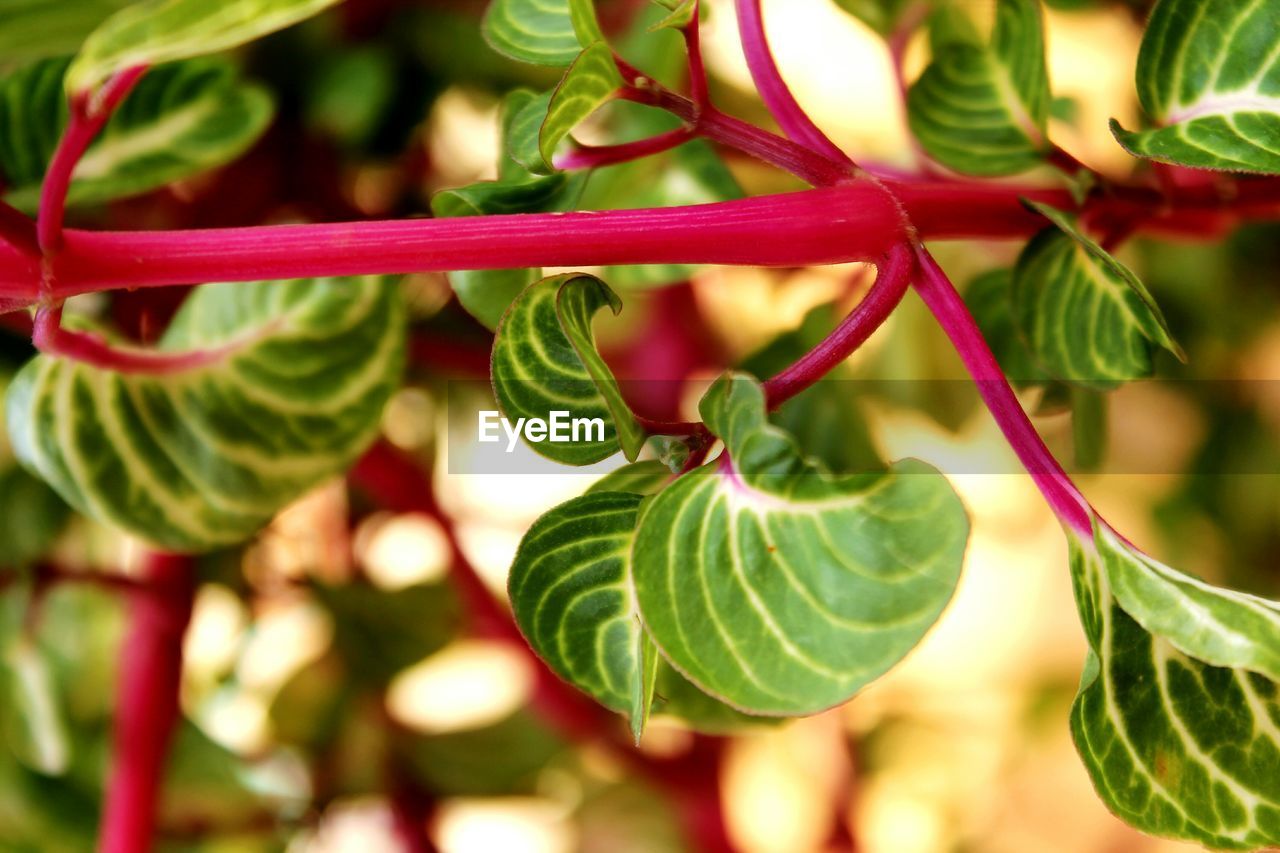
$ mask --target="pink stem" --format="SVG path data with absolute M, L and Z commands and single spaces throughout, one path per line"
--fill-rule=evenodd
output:
M 115 110 L 146 71 L 146 66 L 138 66 L 120 72 L 107 81 L 97 93 L 79 93 L 71 98 L 69 122 L 51 160 L 42 186 L 37 223 L 38 244 L 47 255 L 56 252 L 60 247 L 66 200 L 73 172 L 79 160 Z
M 854 162 L 821 131 L 799 105 L 781 75 L 769 45 L 761 12 L 761 0 L 735 0 L 739 29 L 745 56 L 752 78 L 765 104 L 786 135 L 797 142 L 850 169 L 854 168 Z
M 691 99 L 701 110 L 710 106 L 708 80 L 701 48 L 700 31 L 700 0 L 695 0 L 692 19 L 683 32 L 687 50 L 690 94 Z
M 556 167 L 563 170 L 591 169 L 628 162 L 661 153 L 683 144 L 693 138 L 694 132 L 692 128 L 685 126 L 654 136 L 630 142 L 606 146 L 581 146 L 556 158 Z
M 901 301 L 908 287 L 915 269 L 915 260 L 909 248 L 904 244 L 894 247 L 880 262 L 875 283 L 866 296 L 833 333 L 791 366 L 763 384 L 770 409 L 776 408 L 816 383 L 847 358 L 883 324 Z
M 863 180 L 836 187 L 687 207 L 596 212 L 502 215 L 485 217 L 215 229 L 180 232 L 66 232 L 64 248 L 54 260 L 55 298 L 120 287 L 149 287 L 199 282 L 480 269 L 656 263 L 700 263 L 763 266 L 798 266 L 874 259 L 903 239 L 902 212 L 885 189 Z M 0 297 L 12 289 L 29 293 L 30 281 L 12 277 L 0 266 Z
M 222 347 L 181 352 L 166 352 L 114 346 L 98 335 L 61 328 L 62 306 L 51 306 L 37 309 L 33 328 L 32 343 L 40 351 L 47 354 L 83 362 L 98 367 L 126 373 L 164 375 L 193 369 L 216 362 L 227 354 L 232 347 Z
M 115 715 L 113 753 L 100 833 L 99 853 L 143 853 L 151 849 L 161 785 L 169 742 L 180 718 L 179 694 L 182 666 L 182 642 L 191 614 L 194 591 L 193 568 L 190 558 L 164 554 L 148 555 L 143 573 L 149 588 L 131 593 L 131 625 L 122 655 L 117 709 Z
M 918 246 L 915 252 L 921 273 L 914 284 L 917 291 L 949 338 L 978 387 L 979 392 L 1009 443 L 1059 519 L 1076 533 L 1091 537 L 1093 510 L 1046 446 L 1022 408 L 990 349 L 960 296 L 945 274 L 923 246 Z

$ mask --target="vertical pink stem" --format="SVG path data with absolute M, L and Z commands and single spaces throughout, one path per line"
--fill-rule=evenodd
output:
M 69 122 L 50 163 L 42 187 L 37 223 L 37 235 L 40 248 L 48 255 L 60 249 L 66 201 L 74 169 L 86 150 L 119 105 L 146 71 L 145 65 L 123 70 L 114 76 L 96 93 L 79 93 L 71 98 Z
M 745 57 L 753 80 L 765 104 L 786 135 L 793 140 L 839 163 L 854 167 L 853 161 L 821 131 L 799 105 L 781 75 L 770 49 L 761 14 L 761 0 L 736 0 L 736 9 Z
M 151 849 L 169 742 L 180 718 L 179 694 L 182 666 L 182 643 L 191 615 L 194 592 L 193 567 L 189 557 L 156 553 L 146 557 L 143 579 L 146 585 L 130 594 L 130 626 L 121 657 L 122 663 L 114 725 L 114 743 L 99 840 L 99 853 L 143 853 Z
M 975 382 L 984 401 L 1011 446 L 1055 513 L 1066 524 L 1079 534 L 1091 537 L 1093 510 L 1046 446 L 1022 408 L 990 349 L 959 294 L 944 273 L 923 246 L 917 246 L 916 254 L 921 272 L 916 281 L 916 289 L 951 341 Z
M 710 105 L 708 81 L 701 49 L 700 30 L 700 0 L 694 4 L 693 17 L 684 31 L 688 60 L 690 97 L 700 111 Z

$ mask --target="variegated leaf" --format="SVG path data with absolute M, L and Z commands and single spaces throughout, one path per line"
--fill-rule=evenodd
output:
M 75 168 L 68 198 L 70 204 L 93 204 L 144 192 L 225 164 L 239 156 L 264 132 L 274 113 L 273 100 L 264 88 L 241 82 L 233 65 L 213 58 L 166 65 L 146 75 Z M 12 130 L 0 136 L 0 172 L 6 185 L 5 200 L 19 208 L 35 210 L 43 177 L 66 120 L 67 110 L 60 84 L 67 60 L 47 60 L 18 69 L 0 79 L 0 125 Z
M 1045 64 L 1043 27 L 1038 0 L 1001 0 L 996 6 L 996 16 L 990 44 L 975 42 L 952 4 L 932 24 L 934 59 L 909 91 L 907 107 L 911 131 L 929 155 L 951 169 L 972 175 L 1006 175 L 1024 171 L 1039 164 L 1048 148 L 1046 129 L 1051 98 Z
M 1092 541 L 1071 540 L 1073 578 L 1090 651 L 1072 715 L 1073 737 L 1101 798 L 1125 821 L 1148 833 L 1197 842 L 1217 849 L 1252 849 L 1280 843 L 1280 603 L 1210 586 L 1170 569 L 1134 549 L 1099 521 Z
M 91 90 L 116 73 L 136 66 L 151 66 L 228 50 L 309 18 L 336 4 L 338 0 L 143 0 L 112 15 L 88 37 L 66 74 L 65 89 L 72 94 Z
M 493 0 L 484 19 L 483 32 L 490 45 L 496 50 L 514 59 L 541 65 L 564 66 L 572 62 L 583 48 L 603 39 L 595 13 L 593 0 Z
M 1139 279 L 1126 267 L 1081 232 L 1066 214 L 1040 204 L 1034 207 L 1055 224 L 1038 235 L 1023 249 L 1014 271 L 1012 292 L 1014 321 L 1039 365 L 1052 377 L 1104 390 L 1151 374 L 1153 367 L 1153 348 L 1158 345 L 1183 358 L 1156 303 Z
M 586 424 L 572 441 L 557 442 L 549 433 L 529 446 L 544 456 L 566 464 L 583 465 L 597 462 L 621 450 L 633 461 L 643 445 L 646 436 L 623 399 L 616 380 L 596 349 L 591 328 L 592 317 L 605 306 L 616 314 L 621 310 L 621 299 L 601 281 L 584 274 L 567 274 L 548 278 L 531 285 L 511 305 L 498 328 L 492 354 L 491 375 L 496 398 L 505 416 L 515 425 L 522 419 L 539 419 L 548 424 L 557 411 L 563 414 L 566 423 Z M 592 426 L 593 422 L 603 423 L 603 429 Z
M 726 454 L 717 462 L 685 475 L 654 498 L 642 517 L 633 551 L 634 583 L 644 625 L 666 658 L 703 691 L 741 710 L 762 715 L 812 714 L 840 703 L 893 666 L 918 643 L 948 603 L 958 580 L 969 528 L 964 508 L 944 477 L 921 462 L 907 461 L 881 472 L 834 476 L 803 459 L 790 436 L 767 422 L 762 386 L 748 376 L 732 373 L 713 386 L 700 407 L 707 426 L 725 442 Z
M 394 280 L 371 278 L 204 285 L 187 301 L 160 343 L 165 352 L 203 354 L 193 365 L 164 374 L 124 374 L 50 356 L 38 356 L 18 374 L 7 396 L 8 428 L 16 456 L 80 511 L 171 550 L 201 551 L 247 539 L 279 510 L 324 480 L 341 473 L 376 435 L 384 405 L 398 384 L 403 365 L 405 316 L 400 292 Z
M 1140 49 L 1137 70 L 1137 87 L 1142 106 L 1157 127 L 1139 132 L 1127 131 L 1113 121 L 1113 132 L 1124 147 L 1137 156 L 1193 167 L 1235 171 L 1280 174 L 1280 0 L 1160 0 L 1152 13 Z

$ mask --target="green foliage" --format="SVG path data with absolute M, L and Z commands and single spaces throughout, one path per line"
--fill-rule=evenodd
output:
M 234 67 L 223 60 L 203 59 L 168 65 L 149 72 L 76 166 L 68 198 L 70 204 L 93 204 L 142 193 L 225 164 L 242 154 L 265 130 L 274 112 L 273 100 L 263 88 L 241 81 Z M 0 137 L 0 172 L 6 184 L 5 201 L 31 211 L 37 206 L 42 179 L 68 115 L 60 83 L 68 61 L 47 60 L 20 68 L 0 78 L 0 124 L 15 130 Z
M 1053 221 L 1054 226 L 1041 232 L 1024 249 L 1015 268 L 1012 287 L 1014 321 L 1039 364 L 1053 377 L 1103 390 L 1151 374 L 1153 346 L 1160 346 L 1183 358 L 1157 305 L 1138 277 L 1080 231 L 1065 214 L 1039 204 L 1035 208 Z
M 486 39 L 494 49 L 514 59 L 539 65 L 566 66 L 572 62 L 583 48 L 603 39 L 595 14 L 593 0 L 493 0 L 486 14 L 483 26 Z
M 1112 129 L 1120 143 L 1135 156 L 1198 168 L 1280 174 L 1280 150 L 1274 142 L 1280 133 L 1280 55 L 1277 51 L 1277 19 L 1280 15 L 1280 3 L 1275 0 L 1160 0 L 1151 14 L 1140 49 L 1136 78 L 1138 93 L 1143 108 L 1158 127 L 1133 133 L 1112 122 Z
M 654 495 L 663 488 L 671 477 L 672 473 L 668 466 L 657 460 L 645 460 L 624 465 L 601 478 L 588 489 L 586 493 L 611 492 L 618 492 L 639 495 Z
M 1072 572 L 1090 650 L 1072 717 L 1073 736 L 1101 797 L 1120 817 L 1148 833 L 1199 842 L 1217 849 L 1251 849 L 1280 843 L 1280 627 L 1280 604 L 1212 587 L 1176 572 L 1139 553 L 1099 522 L 1092 542 L 1072 540 Z
M 492 354 L 491 376 L 497 401 L 506 417 L 514 424 L 520 419 L 549 419 L 553 411 L 567 411 L 570 419 L 602 420 L 605 426 L 602 438 L 596 430 L 584 430 L 580 439 L 569 442 L 530 442 L 530 446 L 545 457 L 567 464 L 584 465 L 605 459 L 621 449 L 630 461 L 636 459 L 646 436 L 623 399 L 616 380 L 596 349 L 591 328 L 592 316 L 607 306 L 615 315 L 621 311 L 621 299 L 599 279 L 581 274 L 566 274 L 545 279 L 528 287 L 510 307 L 497 331 Z
M 835 0 L 836 5 L 861 21 L 877 33 L 886 37 L 894 33 L 904 12 L 911 4 L 913 0 Z
M 947 167 L 966 174 L 989 176 L 1016 174 L 1040 164 L 1048 147 L 1046 129 L 1051 99 L 1044 57 L 1043 28 L 1038 0 L 1006 0 L 996 5 L 996 18 L 990 44 L 979 44 L 955 8 L 944 9 L 944 15 L 931 21 L 934 52 L 933 60 L 910 90 L 907 107 L 911 131 L 929 155 Z
M 796 715 L 816 712 L 843 702 L 914 648 L 948 602 L 958 580 L 968 529 L 966 513 L 945 479 L 921 462 L 901 462 L 888 472 L 833 477 L 801 457 L 792 439 L 766 420 L 761 386 L 745 375 L 730 375 L 716 384 L 701 403 L 707 427 L 725 442 L 727 458 L 686 475 L 656 497 L 642 517 L 632 556 L 635 589 L 644 623 L 663 654 L 702 690 L 741 710 L 768 715 Z
M 640 495 L 621 492 L 595 492 L 563 504 L 540 518 L 525 535 L 512 565 L 507 586 L 516 620 L 531 646 L 558 674 L 611 709 L 627 713 L 637 741 L 646 725 L 658 666 L 657 653 L 641 625 L 632 590 L 630 568 L 632 539 L 644 499 Z
M 136 0 L 23 0 L 0 0 L 0 62 L 22 62 L 73 53 L 88 35 L 106 18 Z
M 210 285 L 201 288 L 188 300 L 160 343 L 166 352 L 206 351 L 217 357 L 210 363 L 162 375 L 124 374 L 44 355 L 35 359 L 18 374 L 8 393 L 8 427 L 16 455 L 79 511 L 173 550 L 200 551 L 245 540 L 288 503 L 327 478 L 342 472 L 376 435 L 383 406 L 399 383 L 404 353 L 404 309 L 396 282 L 377 278 Z
M 148 66 L 206 55 L 231 49 L 311 17 L 335 4 L 339 0 L 231 0 L 212 4 L 205 0 L 142 0 L 111 16 L 88 37 L 66 74 L 65 87 L 70 94 L 92 90 L 116 73 L 137 66 Z

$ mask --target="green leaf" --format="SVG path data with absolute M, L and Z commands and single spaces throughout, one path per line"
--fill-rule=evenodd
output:
M 0 0 L 0 55 L 4 62 L 22 62 L 73 53 L 90 34 L 105 18 L 137 0 L 14 0 Z
M 919 642 L 947 604 L 958 581 L 969 527 L 964 508 L 945 478 L 916 460 L 896 464 L 889 472 L 837 477 L 803 460 L 792 438 L 767 422 L 762 386 L 746 375 L 730 374 L 715 385 L 702 402 L 702 418 L 727 447 L 721 461 L 685 475 L 653 499 L 641 520 L 633 551 L 634 584 L 645 626 L 665 657 L 701 690 L 741 710 L 764 715 L 806 715 L 837 705 L 894 665 Z
M 1130 270 L 1078 230 L 1066 214 L 1036 203 L 1032 206 L 1055 224 L 1039 234 L 1023 249 L 1014 271 L 1012 292 L 1014 320 L 1036 359 L 1053 377 L 1103 390 L 1152 374 L 1154 346 L 1164 347 L 1185 360 L 1156 303 L 1137 277 Z
M 582 49 L 604 39 L 591 0 L 493 0 L 483 21 L 483 32 L 486 39 L 495 50 L 514 59 L 539 65 L 564 66 L 572 62 Z
M 241 45 L 309 18 L 336 4 L 340 0 L 230 0 L 213 3 L 208 0 L 142 0 L 114 14 L 89 36 L 67 72 L 64 88 L 71 94 L 92 90 L 117 72 L 138 66 L 149 66 L 221 52 Z
M 1072 716 L 1073 737 L 1101 798 L 1118 816 L 1147 833 L 1197 842 L 1218 849 L 1251 849 L 1280 843 L 1280 632 L 1280 603 L 1216 588 L 1179 573 L 1136 551 L 1102 523 L 1096 521 L 1093 542 L 1071 539 L 1072 576 L 1090 650 Z
M 693 22 L 695 14 L 699 12 L 699 0 L 668 0 L 664 2 L 659 0 L 660 4 L 670 10 L 669 14 L 648 28 L 651 33 L 663 29 L 674 29 L 681 30 L 685 29 Z
M 493 348 L 491 372 L 496 399 L 505 415 L 514 425 L 520 418 L 550 420 L 553 412 L 567 412 L 570 420 L 599 420 L 605 423 L 602 436 L 593 428 L 581 440 L 568 442 L 544 441 L 529 443 L 534 450 L 550 459 L 572 465 L 592 464 L 614 454 L 621 448 L 629 460 L 634 460 L 642 447 L 646 436 L 624 401 L 615 378 L 595 348 L 590 321 L 601 308 L 608 307 L 617 315 L 622 307 L 619 297 L 600 280 L 584 274 L 564 274 L 539 281 L 525 290 L 510 307 L 498 329 Z
M 620 492 L 641 495 L 654 495 L 663 488 L 671 478 L 671 472 L 667 465 L 658 460 L 646 460 L 627 464 L 605 475 L 588 489 L 588 494 L 600 492 Z
M 230 162 L 240 155 L 266 130 L 275 109 L 271 97 L 263 88 L 240 81 L 234 67 L 223 60 L 203 59 L 156 68 L 143 78 L 75 168 L 68 199 L 71 204 L 92 204 L 146 192 Z M 0 172 L 8 188 L 4 199 L 19 208 L 33 210 L 38 203 L 40 185 L 68 115 L 60 83 L 67 61 L 48 60 L 24 67 L 0 78 L 0 125 L 14 130 L 0 138 Z
M 523 538 L 509 574 L 508 590 L 516 621 L 529 643 L 556 673 L 612 710 L 627 713 L 637 742 L 644 729 L 652 702 L 658 657 L 640 622 L 631 586 L 631 543 L 645 497 L 637 494 L 596 491 L 562 504 L 538 519 Z
M 1136 156 L 1192 167 L 1244 172 L 1280 173 L 1280 70 L 1280 37 L 1277 30 L 1280 2 L 1269 0 L 1160 0 L 1152 13 L 1139 52 L 1136 79 L 1140 103 L 1158 127 L 1140 132 L 1129 132 L 1113 121 L 1112 130 L 1119 142 Z
M 7 395 L 8 428 L 17 458 L 81 512 L 172 550 L 200 551 L 245 540 L 281 508 L 348 466 L 377 434 L 383 407 L 398 384 L 404 360 L 404 305 L 395 281 L 368 277 L 204 285 L 187 300 L 160 343 L 165 352 L 205 352 L 210 362 L 163 375 L 124 374 L 42 354 L 20 371 Z
M 1045 65 L 1043 28 L 1038 0 L 1004 0 L 997 4 L 994 29 L 989 45 L 975 44 L 959 34 L 955 26 L 947 26 L 940 36 L 940 23 L 933 21 L 935 48 L 933 60 L 909 92 L 907 105 L 910 128 L 929 155 L 944 165 L 961 173 L 986 176 L 1015 174 L 1039 165 L 1048 147 L 1046 130 L 1051 98 Z
M 898 26 L 902 15 L 913 0 L 835 0 L 836 5 L 862 22 L 880 35 L 886 37 L 893 34 Z
M 1096 471 L 1105 462 L 1109 439 L 1108 424 L 1108 397 L 1104 394 L 1087 388 L 1073 387 L 1071 394 L 1073 446 L 1076 468 L 1085 471 Z
M 25 636 L 10 641 L 0 657 L 0 679 L 4 684 L 5 701 L 0 706 L 0 720 L 3 724 L 5 739 L 21 761 L 44 775 L 55 776 L 66 772 L 70 759 L 70 742 L 63 711 L 48 664 L 42 651 Z
M 65 503 L 44 483 L 19 466 L 9 445 L 3 410 L 0 410 L 0 506 L 5 509 L 0 515 L 0 571 L 28 565 L 41 557 L 50 549 L 68 521 L 70 512 Z M 11 378 L 4 369 L 0 369 L 0 397 L 6 394 Z
M 600 42 L 584 50 L 568 69 L 547 103 L 546 112 L 539 125 L 536 140 L 536 157 L 528 130 L 540 111 L 541 100 L 532 101 L 521 114 L 513 131 L 517 145 L 512 155 L 533 173 L 542 174 L 554 171 L 553 157 L 557 148 L 573 129 L 601 106 L 611 100 L 624 82 L 608 45 Z

